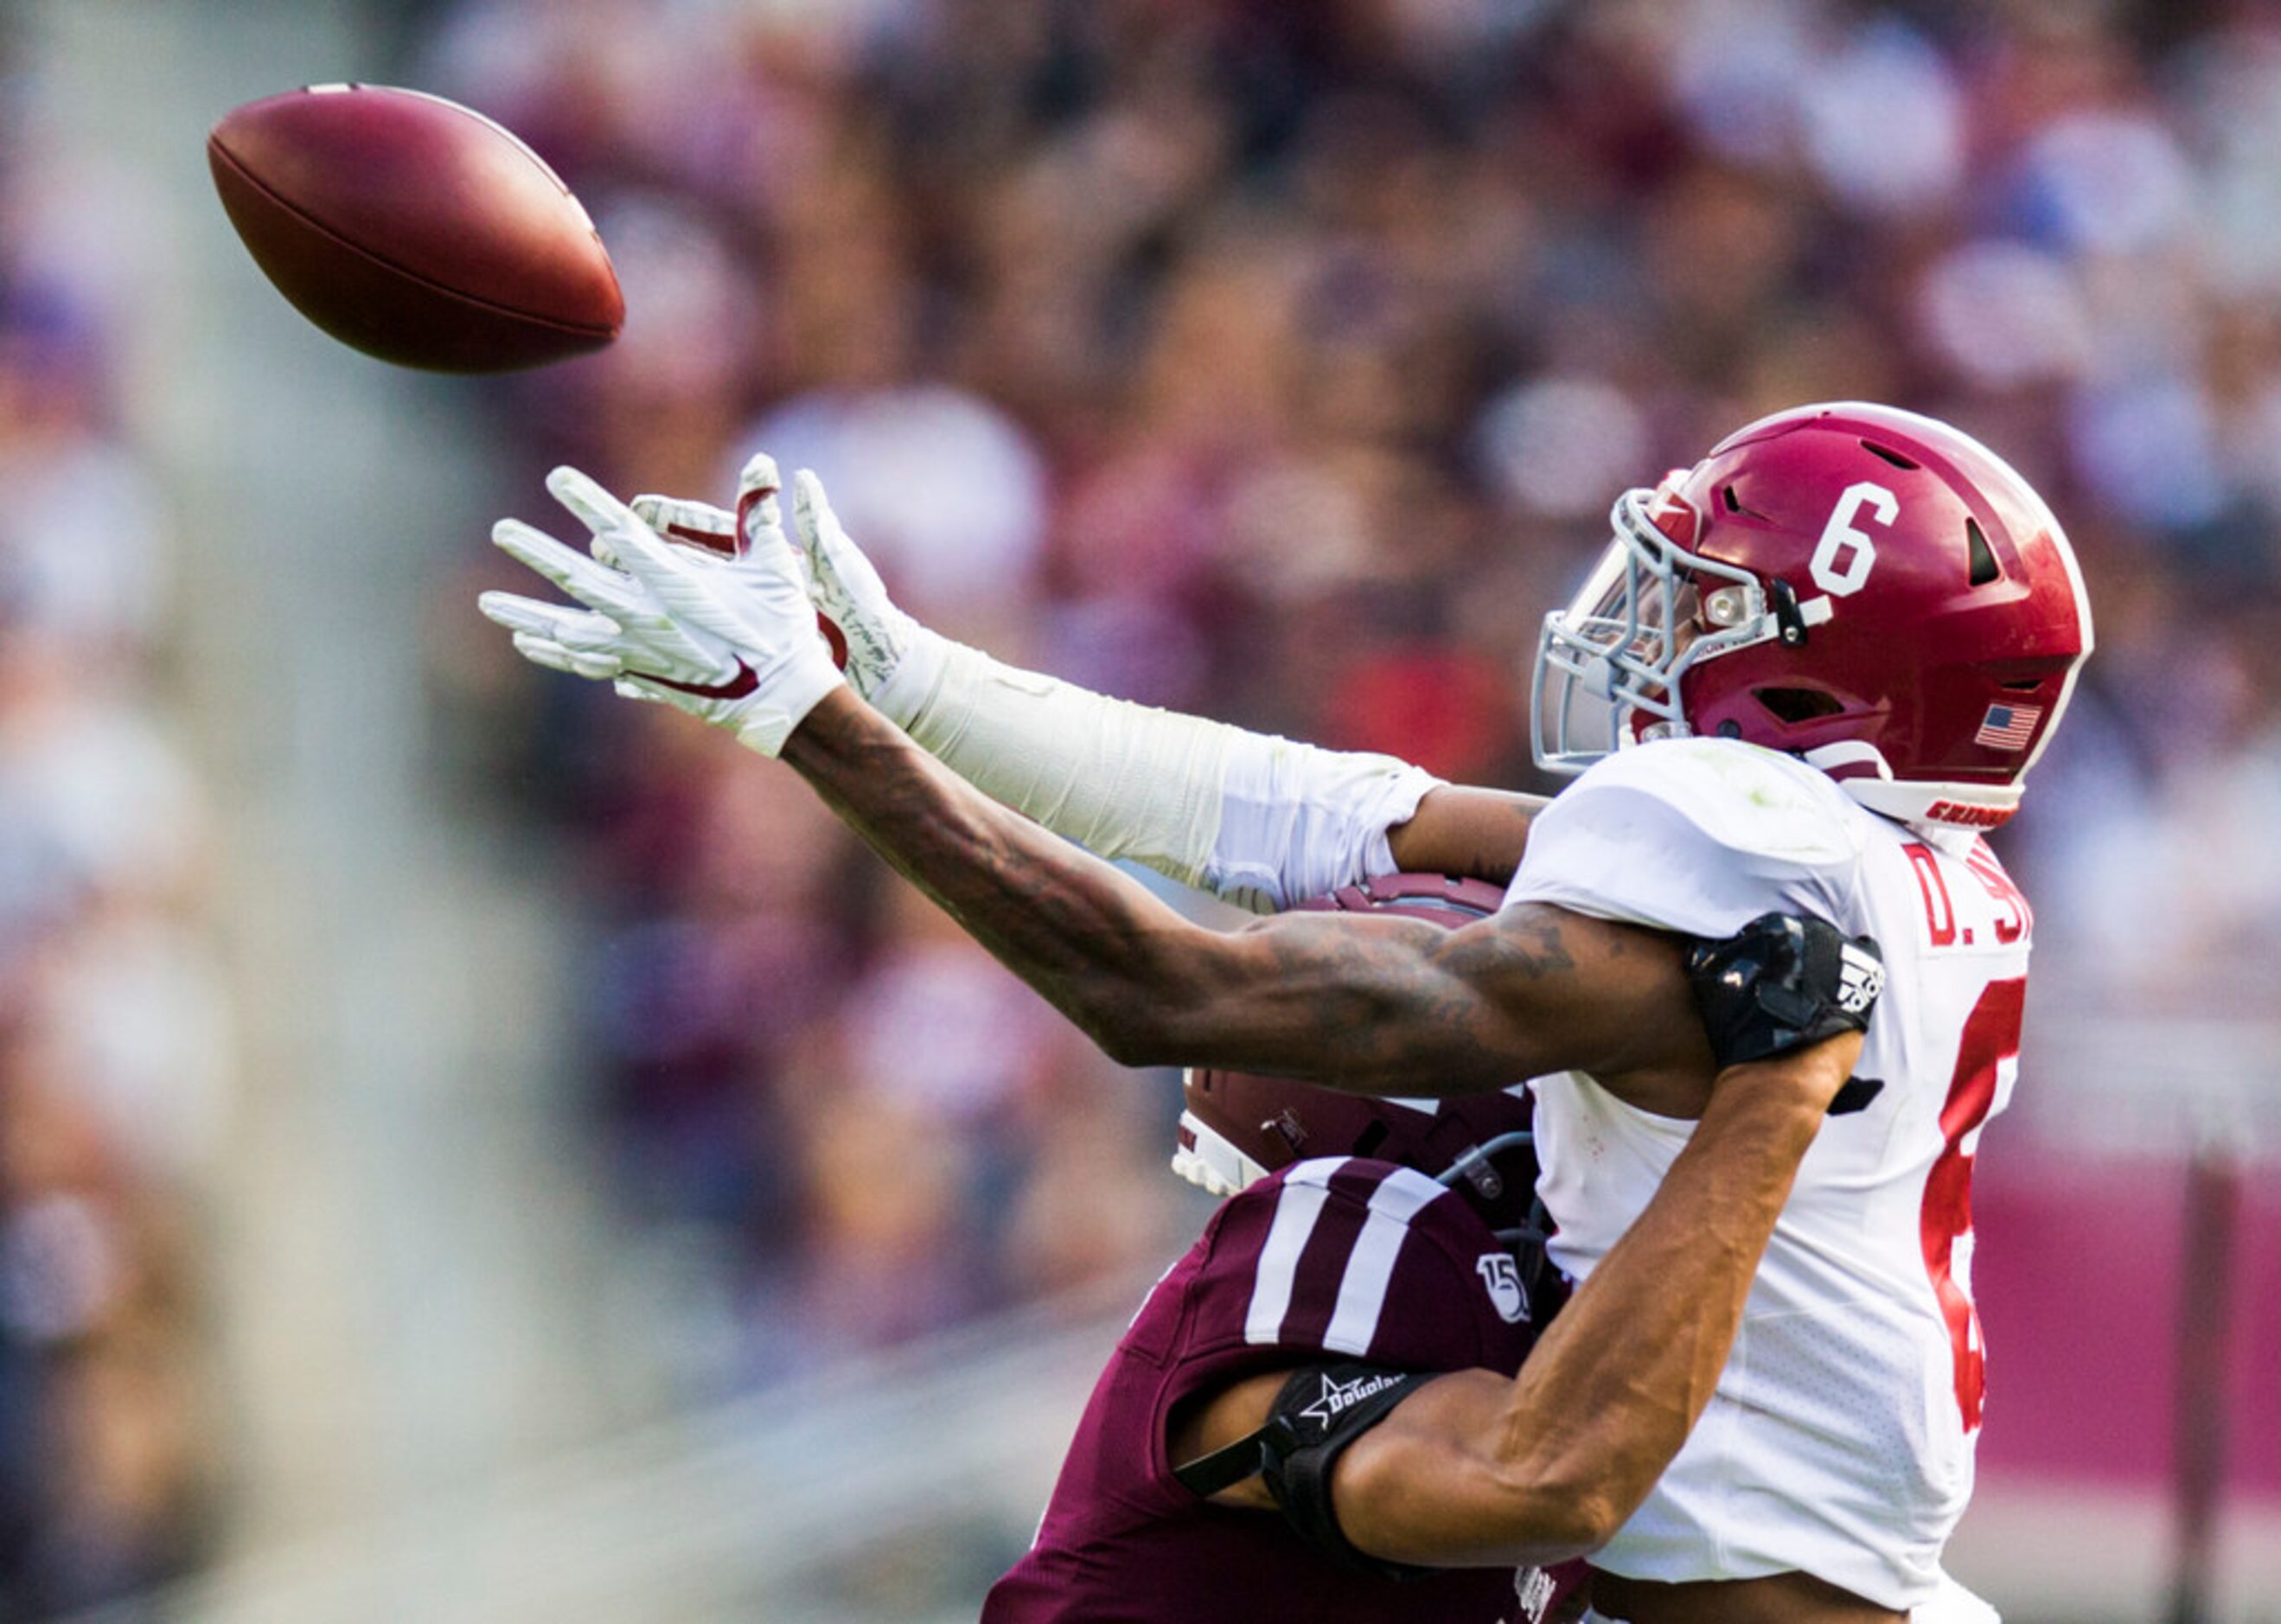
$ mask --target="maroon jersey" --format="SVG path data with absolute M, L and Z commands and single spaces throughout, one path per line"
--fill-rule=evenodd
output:
M 1300 1162 L 1226 1201 L 1194 1248 L 1158 1283 L 1136 1315 L 1092 1396 L 1031 1551 L 990 1591 L 982 1624 L 1258 1624 L 1258 1620 L 1303 1619 L 1313 1624 L 1434 1620 L 1439 1624 L 1527 1624 L 1549 1601 L 1554 1587 L 1534 1570 L 1453 1570 L 1399 1583 L 1349 1568 L 1301 1539 L 1275 1514 L 1209 1505 L 1174 1480 L 1166 1448 L 1168 1418 L 1180 1400 L 1253 1373 L 1340 1354 L 1409 1370 L 1517 1369 L 1535 1337 L 1512 1259 L 1462 1197 L 1419 1172 L 1388 1163 L 1343 1157 Z

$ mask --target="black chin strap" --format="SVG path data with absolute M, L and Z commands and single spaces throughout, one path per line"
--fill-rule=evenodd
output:
M 1806 644 L 1808 636 L 1806 623 L 1796 592 L 1787 581 L 1780 577 L 1772 577 L 1767 584 L 1767 594 L 1777 624 L 1780 641 L 1787 647 L 1802 647 Z

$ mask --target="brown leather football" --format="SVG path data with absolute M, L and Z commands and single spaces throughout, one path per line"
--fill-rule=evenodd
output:
M 458 104 L 418 91 L 367 85 L 324 85 L 293 91 L 241 105 L 216 124 L 207 143 L 210 165 L 226 212 L 257 263 L 288 300 L 315 325 L 348 345 L 394 364 L 448 372 L 486 373 L 528 367 L 597 349 L 613 341 L 623 322 L 623 300 L 607 251 L 583 206 L 545 163 L 502 126 Z

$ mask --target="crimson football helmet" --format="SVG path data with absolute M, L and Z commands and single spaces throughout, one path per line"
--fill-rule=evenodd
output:
M 1576 600 L 1544 621 L 1536 664 L 1533 745 L 1540 767 L 1571 773 L 1634 741 L 1697 734 L 1737 738 L 1798 755 L 1832 775 L 1864 806 L 1906 822 L 1987 829 L 2016 810 L 2023 777 L 2057 728 L 2093 637 L 2088 600 L 2072 550 L 2059 523 L 2029 483 L 1989 449 L 1947 423 L 1891 407 L 1849 401 L 1801 407 L 1761 419 L 1725 439 L 1699 464 L 1620 498 L 1612 516 L 1616 536 Z
M 1520 1090 L 1472 1094 L 1446 1100 L 1369 1098 L 1287 1079 L 1191 1068 L 1187 1072 L 1172 1170 L 1215 1195 L 1228 1195 L 1297 1160 L 1328 1156 L 1359 1156 L 1396 1163 L 1451 1184 L 1464 1179 L 1477 1208 L 1500 1230 L 1535 1233 L 1535 1164 L 1529 1100 Z M 1416 874 L 1380 877 L 1299 905 L 1307 909 L 1380 913 L 1424 918 L 1454 928 L 1489 916 L 1502 904 L 1503 889 L 1487 882 Z

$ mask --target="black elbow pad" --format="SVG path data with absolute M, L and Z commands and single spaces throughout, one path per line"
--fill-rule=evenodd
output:
M 1403 1580 L 1433 1570 L 1376 1559 L 1352 1547 L 1339 1527 L 1331 1498 L 1331 1473 L 1340 1454 L 1394 1410 L 1428 1377 L 1358 1362 L 1308 1365 L 1295 1372 L 1278 1395 L 1260 1438 L 1264 1481 L 1286 1520 L 1301 1537 L 1333 1554 L 1345 1565 L 1387 1578 Z
M 1850 938 L 1820 919 L 1770 913 L 1754 919 L 1730 939 L 1694 942 L 1686 960 L 1692 990 L 1716 1060 L 1720 1068 L 1782 1055 L 1847 1031 L 1865 1031 L 1883 985 L 1884 972 L 1877 943 L 1867 936 Z

